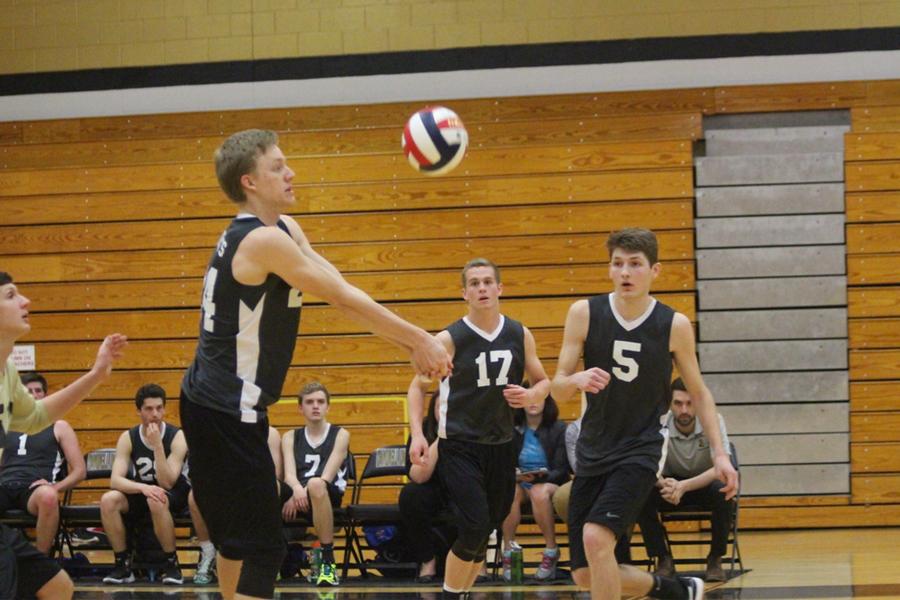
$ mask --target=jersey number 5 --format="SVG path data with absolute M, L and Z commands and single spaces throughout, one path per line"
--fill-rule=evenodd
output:
M 619 365 L 612 368 L 612 374 L 619 379 L 626 382 L 631 382 L 638 376 L 639 366 L 635 359 L 624 354 L 625 351 L 639 353 L 641 349 L 641 343 L 615 340 L 613 348 L 613 360 Z
M 490 353 L 490 362 L 494 363 L 502 360 L 500 371 L 494 385 L 503 386 L 508 385 L 508 374 L 511 364 L 513 356 L 511 350 L 492 350 Z M 487 371 L 487 353 L 483 352 L 478 355 L 475 361 L 478 367 L 478 378 L 476 383 L 477 387 L 486 387 L 491 385 L 491 381 Z

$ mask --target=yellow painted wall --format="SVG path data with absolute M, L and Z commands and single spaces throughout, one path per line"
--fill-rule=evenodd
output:
M 0 74 L 306 56 L 314 56 L 511 44 L 717 34 L 900 26 L 900 0 L 435 0 L 19 0 L 0 0 Z

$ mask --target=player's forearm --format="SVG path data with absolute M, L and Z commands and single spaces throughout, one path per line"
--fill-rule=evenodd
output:
M 375 334 L 409 351 L 413 348 L 425 343 L 430 336 L 425 330 L 406 321 L 376 302 L 361 290 L 347 283 L 345 288 L 334 300 L 335 305 L 353 319 L 366 326 Z
M 110 481 L 110 485 L 111 489 L 119 491 L 125 494 L 142 494 L 146 484 L 136 482 L 124 477 L 118 476 L 113 476 Z
M 722 439 L 718 421 L 715 403 L 711 394 L 707 389 L 702 395 L 703 400 L 698 408 L 699 416 L 704 433 L 708 440 L 714 456 L 727 455 Z
M 559 402 L 562 402 L 572 397 L 578 389 L 576 384 L 571 381 L 571 376 L 559 373 L 557 373 L 554 377 L 550 385 L 550 395 Z
M 66 387 L 46 397 L 42 400 L 50 420 L 54 421 L 61 418 L 91 393 L 95 388 L 107 378 L 107 374 L 101 370 L 95 368 L 83 375 Z
M 551 395 L 551 382 L 547 377 L 531 385 L 529 389 L 529 395 L 532 402 L 544 401 L 548 395 Z
M 686 480 L 683 483 L 686 492 L 693 491 L 707 487 L 716 479 L 715 470 L 713 467 L 699 474 Z
M 425 393 L 422 389 L 417 376 L 411 383 L 407 393 L 408 415 L 411 436 L 415 437 L 423 435 L 422 428 Z
M 85 472 L 72 472 L 62 480 L 52 486 L 59 492 L 64 492 L 74 487 L 84 479 L 86 474 Z

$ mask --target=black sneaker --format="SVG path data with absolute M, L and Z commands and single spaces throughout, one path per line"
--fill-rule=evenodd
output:
M 686 586 L 688 593 L 688 600 L 703 600 L 705 591 L 704 582 L 702 579 L 695 577 L 680 577 L 679 580 Z
M 167 561 L 163 570 L 162 584 L 170 584 L 181 585 L 183 582 L 183 576 L 177 562 L 173 561 Z
M 110 574 L 103 578 L 103 583 L 114 584 L 120 584 L 133 583 L 135 579 L 130 562 L 122 562 L 117 564 Z

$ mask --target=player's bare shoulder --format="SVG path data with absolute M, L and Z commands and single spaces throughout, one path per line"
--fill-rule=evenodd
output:
M 689 318 L 685 314 L 675 311 L 672 321 L 670 337 L 670 349 L 671 351 L 692 349 L 695 343 L 693 326 Z

